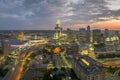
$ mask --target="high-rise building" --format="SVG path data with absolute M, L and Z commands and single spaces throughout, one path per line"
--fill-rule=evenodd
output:
M 79 42 L 82 43 L 87 43 L 85 42 L 89 43 L 90 41 L 91 35 L 90 26 L 88 24 L 87 29 L 83 28 L 81 28 L 80 27 L 79 32 L 77 36 Z
M 67 30 L 67 41 L 70 42 L 74 41 L 76 36 L 76 35 L 73 30 L 72 31 L 69 27 Z
M 55 31 L 56 31 L 55 34 L 56 34 L 55 37 L 57 39 L 59 39 L 62 34 L 62 31 L 61 22 L 58 20 L 56 24 Z
M 109 36 L 109 30 L 107 29 L 105 29 L 104 34 L 105 38 Z
M 11 49 L 9 48 L 11 48 L 10 45 L 11 47 L 9 40 L 5 40 L 2 42 L 2 46 L 3 54 L 6 56 L 9 54 Z
M 101 43 L 101 38 L 102 38 L 101 34 L 101 30 L 100 29 L 96 29 L 94 30 L 93 31 L 93 43 Z
M 81 28 L 80 27 L 79 32 L 77 36 L 79 42 L 82 43 L 86 42 L 86 29 L 85 28 Z
M 58 20 L 56 24 L 55 31 L 54 38 L 57 42 L 55 43 L 60 44 L 60 39 L 62 35 L 62 29 L 60 20 Z
M 86 32 L 86 37 L 87 43 L 90 43 L 91 34 L 90 27 L 88 24 Z

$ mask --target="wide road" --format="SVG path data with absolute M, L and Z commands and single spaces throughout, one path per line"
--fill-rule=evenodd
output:
M 33 52 L 32 51 L 26 54 L 25 53 L 20 56 L 18 60 L 19 61 L 17 65 L 15 66 L 15 70 L 13 71 L 9 71 L 12 73 L 10 74 L 9 72 L 9 76 L 5 76 L 7 77 L 3 79 L 6 80 L 20 80 L 20 79 L 22 75 L 23 69 L 26 62 L 26 60 Z M 22 61 L 21 62 L 21 60 L 22 60 Z
M 15 70 L 13 74 L 13 78 L 12 76 L 11 80 L 20 80 L 24 66 L 26 62 L 26 59 L 34 52 L 29 52 L 29 53 L 25 55 L 24 53 L 20 58 L 20 60 L 24 60 L 22 61 L 21 61 L 16 65 Z

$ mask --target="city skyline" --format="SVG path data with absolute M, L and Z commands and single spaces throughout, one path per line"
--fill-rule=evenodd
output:
M 119 7 L 120 0 L 114 0 L 116 1 L 108 0 L 1 0 L 0 3 L 0 30 L 7 30 L 12 29 L 16 30 L 20 29 L 25 30 L 47 30 L 51 29 L 53 30 L 55 26 L 55 24 L 57 20 L 61 20 L 62 24 L 62 26 L 64 29 L 68 28 L 77 29 L 81 27 L 86 27 L 87 25 L 91 25 L 92 28 L 98 28 L 102 29 L 106 28 L 111 29 L 120 29 L 120 23 L 119 25 L 120 19 L 120 5 Z
M 4 30 L 0 30 L 0 80 L 120 80 L 120 30 L 115 30 L 103 29 L 105 30 L 97 29 L 91 29 L 91 26 L 87 26 L 85 30 L 85 28 L 79 28 L 79 30 L 68 29 L 65 31 L 63 30 L 63 26 L 61 26 L 61 22 L 58 20 L 55 24 L 54 30 Z

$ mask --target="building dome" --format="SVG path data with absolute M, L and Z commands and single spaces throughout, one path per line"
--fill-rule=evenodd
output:
M 119 40 L 118 36 L 115 36 L 111 37 L 111 40 L 114 41 Z
M 108 37 L 106 39 L 107 42 L 111 41 L 111 39 L 112 38 Z
M 115 41 L 119 40 L 119 37 L 117 36 L 113 36 L 111 37 L 107 37 L 106 40 L 107 42 L 111 41 Z
M 18 35 L 18 37 L 21 37 L 19 38 L 24 37 L 24 33 L 22 32 L 21 31 Z
M 24 40 L 25 35 L 23 34 L 25 33 L 21 32 L 18 34 L 18 39 L 23 40 Z

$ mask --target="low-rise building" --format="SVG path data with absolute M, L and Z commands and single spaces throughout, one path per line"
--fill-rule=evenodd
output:
M 79 79 L 80 77 L 80 80 L 105 80 L 104 77 L 105 76 L 104 73 L 104 68 L 100 65 L 102 64 L 100 64 L 88 56 L 74 55 L 72 55 L 71 58 L 72 65 L 73 69 L 76 74 Z

